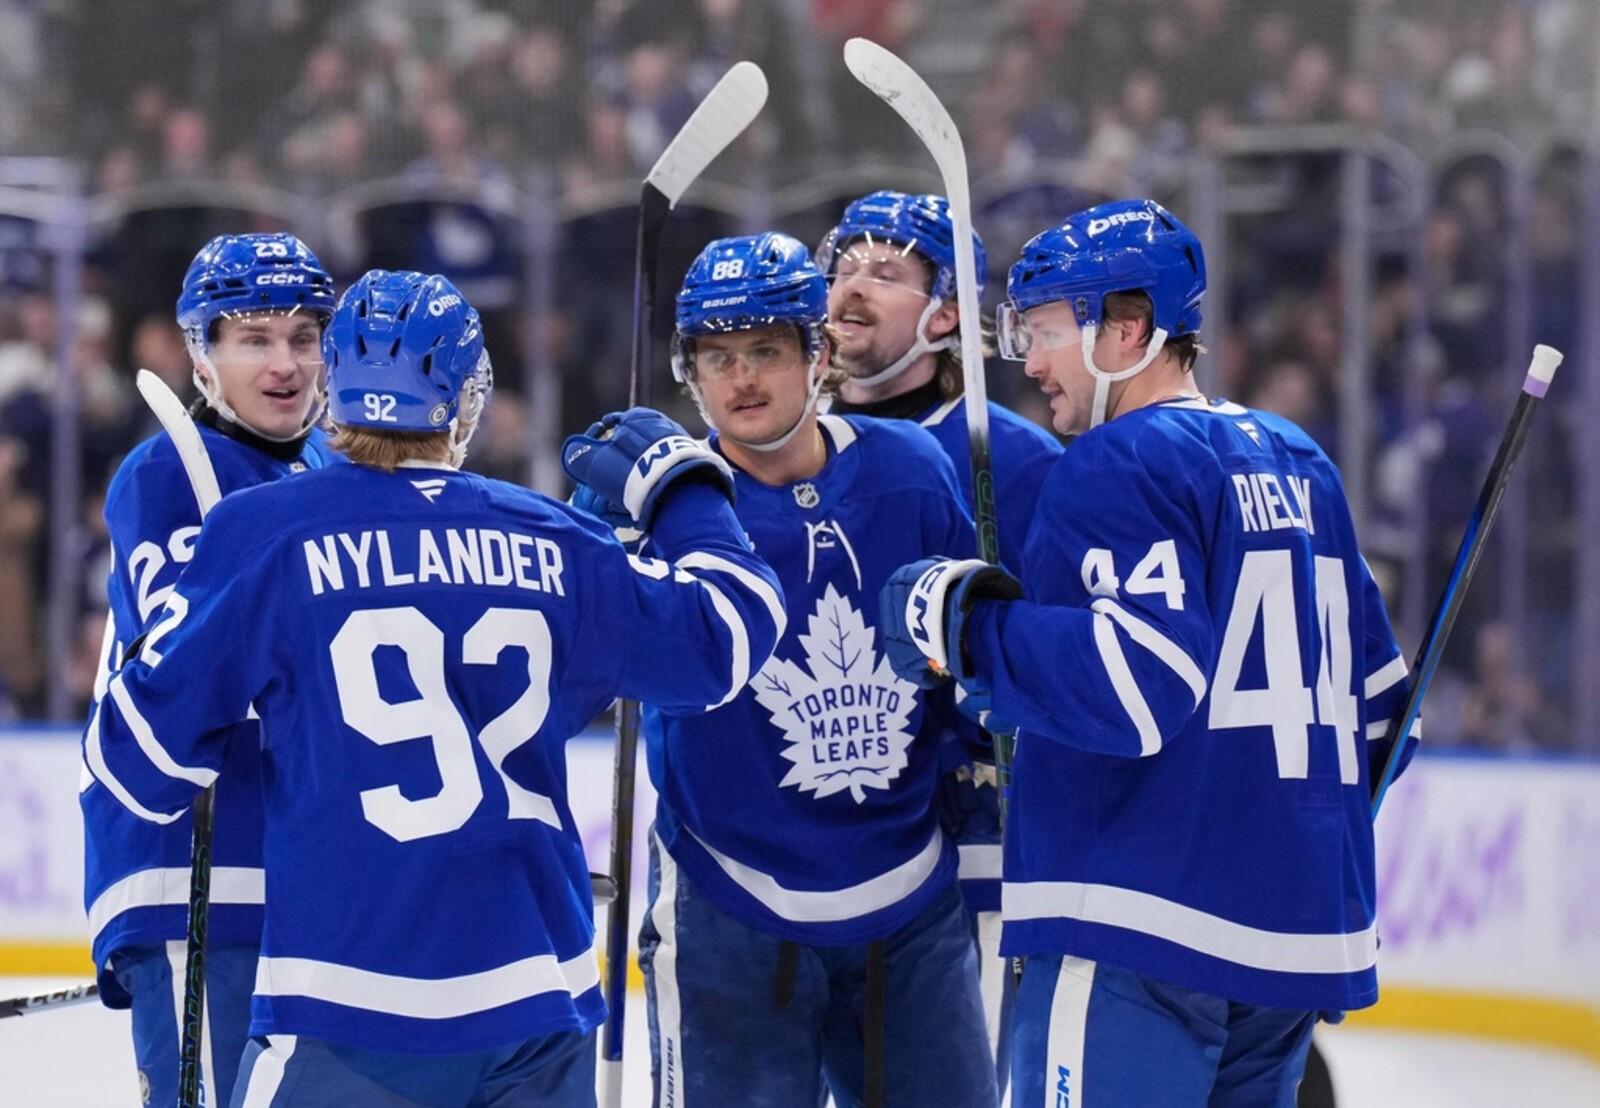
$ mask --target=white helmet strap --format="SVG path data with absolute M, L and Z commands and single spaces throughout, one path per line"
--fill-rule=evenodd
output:
M 1080 337 L 1081 347 L 1085 367 L 1095 379 L 1095 389 L 1090 424 L 1091 429 L 1105 421 L 1109 400 L 1109 388 L 1112 383 L 1131 378 L 1147 367 L 1162 350 L 1169 334 L 1164 328 L 1158 327 L 1154 329 L 1143 357 L 1135 364 L 1122 370 L 1108 373 L 1099 369 L 1094 362 L 1093 351 L 1099 327 L 1093 323 L 1088 323 L 1082 328 Z
M 930 297 L 917 323 L 914 341 L 904 354 L 888 367 L 871 376 L 852 378 L 853 383 L 858 386 L 871 387 L 887 382 L 902 373 L 923 354 L 941 351 L 954 348 L 960 340 L 954 332 L 938 340 L 929 341 L 926 335 L 926 328 L 932 316 L 943 304 L 944 300 L 938 297 Z

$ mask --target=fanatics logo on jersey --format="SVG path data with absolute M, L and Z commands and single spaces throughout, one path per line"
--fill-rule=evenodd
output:
M 751 683 L 758 702 L 770 712 L 773 724 L 783 730 L 788 746 L 780 754 L 793 765 L 779 784 L 823 797 L 848 790 L 858 804 L 866 802 L 866 789 L 887 789 L 906 767 L 912 738 L 908 723 L 917 692 L 914 685 L 897 677 L 888 662 L 875 651 L 876 630 L 867 626 L 859 611 L 829 584 L 798 641 L 805 652 L 804 667 L 774 655 Z
M 444 490 L 447 484 L 445 479 L 412 480 L 413 486 L 425 497 L 431 502 L 436 501 L 438 497 Z
M 1253 422 L 1247 421 L 1237 421 L 1236 426 L 1247 435 L 1248 435 L 1257 446 L 1261 446 L 1261 439 L 1258 428 Z
M 798 506 L 804 509 L 813 509 L 820 503 L 820 497 L 814 485 L 809 482 L 802 482 L 793 486 L 793 495 Z

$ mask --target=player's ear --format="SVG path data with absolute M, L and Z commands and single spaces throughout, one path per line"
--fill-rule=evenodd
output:
M 952 333 L 959 325 L 959 305 L 954 298 L 942 303 L 930 317 L 925 329 L 927 337 L 930 341 L 935 341 Z

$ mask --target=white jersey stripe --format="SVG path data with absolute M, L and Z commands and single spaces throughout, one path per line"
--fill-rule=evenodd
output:
M 719 556 L 699 552 L 686 555 L 676 561 L 675 566 L 687 569 L 701 569 L 724 573 L 732 577 L 758 597 L 766 607 L 776 629 L 776 637 L 781 639 L 787 625 L 787 613 L 781 596 L 765 579 L 747 569 Z
M 1313 934 L 1268 931 L 1229 920 L 1147 893 L 1108 885 L 1073 882 L 1021 882 L 1002 885 L 1002 912 L 1007 921 L 1067 918 L 1116 927 L 1161 939 L 1242 966 L 1275 972 L 1340 974 L 1366 971 L 1375 965 L 1377 953 L 1377 924 L 1355 933 Z
M 1364 689 L 1365 698 L 1370 699 L 1389 689 L 1407 676 L 1409 669 L 1403 657 L 1396 655 L 1391 661 L 1366 678 Z
M 707 706 L 706 710 L 711 711 L 728 703 L 737 697 L 751 678 L 751 660 L 748 628 L 740 617 L 738 609 L 722 590 L 710 582 L 702 579 L 697 582 L 710 598 L 714 609 L 729 630 L 731 659 L 729 692 L 716 703 Z
M 474 1014 L 546 993 L 564 993 L 577 998 L 600 983 L 595 949 L 592 943 L 579 956 L 561 962 L 553 953 L 533 956 L 484 971 L 450 978 L 414 978 L 375 972 L 341 964 L 310 959 L 261 956 L 254 992 L 263 996 L 301 996 L 347 1007 L 417 1019 L 448 1019 Z
M 217 771 L 201 767 L 187 767 L 177 763 L 155 737 L 153 730 L 127 692 L 121 674 L 110 683 L 108 690 L 110 696 L 117 704 L 129 729 L 134 736 L 140 749 L 155 768 L 168 777 L 189 782 L 203 788 L 208 787 L 216 780 Z
M 847 888 L 835 890 L 794 890 L 783 887 L 769 874 L 738 862 L 718 852 L 696 836 L 695 841 L 735 883 L 769 910 L 784 919 L 799 923 L 836 923 L 855 919 L 896 904 L 916 891 L 936 869 L 943 853 L 945 836 L 940 828 L 919 853 L 900 865 L 869 880 Z
M 88 913 L 90 933 L 96 935 L 120 913 L 137 908 L 188 904 L 190 873 L 188 868 L 168 867 L 142 870 L 128 876 L 110 886 L 95 900 Z M 210 899 L 213 904 L 264 904 L 264 869 L 248 867 L 220 866 L 212 869 Z
M 1093 627 L 1096 644 L 1112 685 L 1140 738 L 1140 756 L 1148 756 L 1156 753 L 1162 748 L 1162 739 L 1154 717 L 1128 665 L 1112 618 L 1104 613 L 1096 611 Z
M 157 813 L 143 806 L 111 772 L 105 760 L 100 740 L 101 730 L 101 714 L 105 705 L 102 701 L 96 704 L 94 714 L 86 731 L 84 748 L 86 762 L 95 778 L 106 787 L 125 808 L 140 818 L 158 824 L 169 824 L 177 820 L 181 813 Z
M 1208 681 L 1200 669 L 1183 649 L 1148 623 L 1129 612 L 1110 598 L 1103 597 L 1094 601 L 1091 606 L 1094 611 L 1111 617 L 1125 630 L 1133 641 L 1155 655 L 1178 675 L 1191 690 L 1196 707 L 1205 695 Z

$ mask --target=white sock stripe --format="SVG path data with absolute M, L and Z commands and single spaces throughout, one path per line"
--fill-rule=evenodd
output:
M 1197 706 L 1206 693 L 1207 681 L 1201 670 L 1183 649 L 1148 623 L 1129 612 L 1110 598 L 1101 597 L 1090 606 L 1096 611 L 1111 617 L 1127 632 L 1132 640 L 1156 656 L 1177 674 L 1188 685 Z
M 242 1108 L 269 1108 L 284 1079 L 287 1066 L 296 1049 L 298 1037 L 291 1035 L 269 1035 L 267 1039 L 267 1047 L 257 1056 L 248 1076 L 248 1084 L 242 1103 Z
M 1074 1104 L 1083 1104 L 1083 1078 L 1087 1016 L 1095 969 L 1095 962 L 1073 957 L 1063 957 L 1052 992 L 1047 1029 L 1044 1065 L 1043 1108 L 1054 1108 L 1063 1101 Z M 1066 1086 L 1066 1098 L 1057 1099 L 1063 1082 Z
M 1132 673 L 1122 649 L 1112 617 L 1096 611 L 1093 624 L 1095 641 L 1108 676 L 1124 709 L 1139 735 L 1141 756 L 1150 756 L 1162 748 L 1162 739 L 1154 717 Z
M 677 974 L 676 898 L 678 891 L 678 868 L 652 828 L 651 835 L 659 867 L 658 896 L 650 908 L 651 920 L 661 939 L 653 959 L 653 974 L 656 998 L 657 1046 L 660 1056 L 660 1104 L 686 1108 L 686 1090 L 682 1081 L 685 1062 L 683 1051 L 681 999 Z

